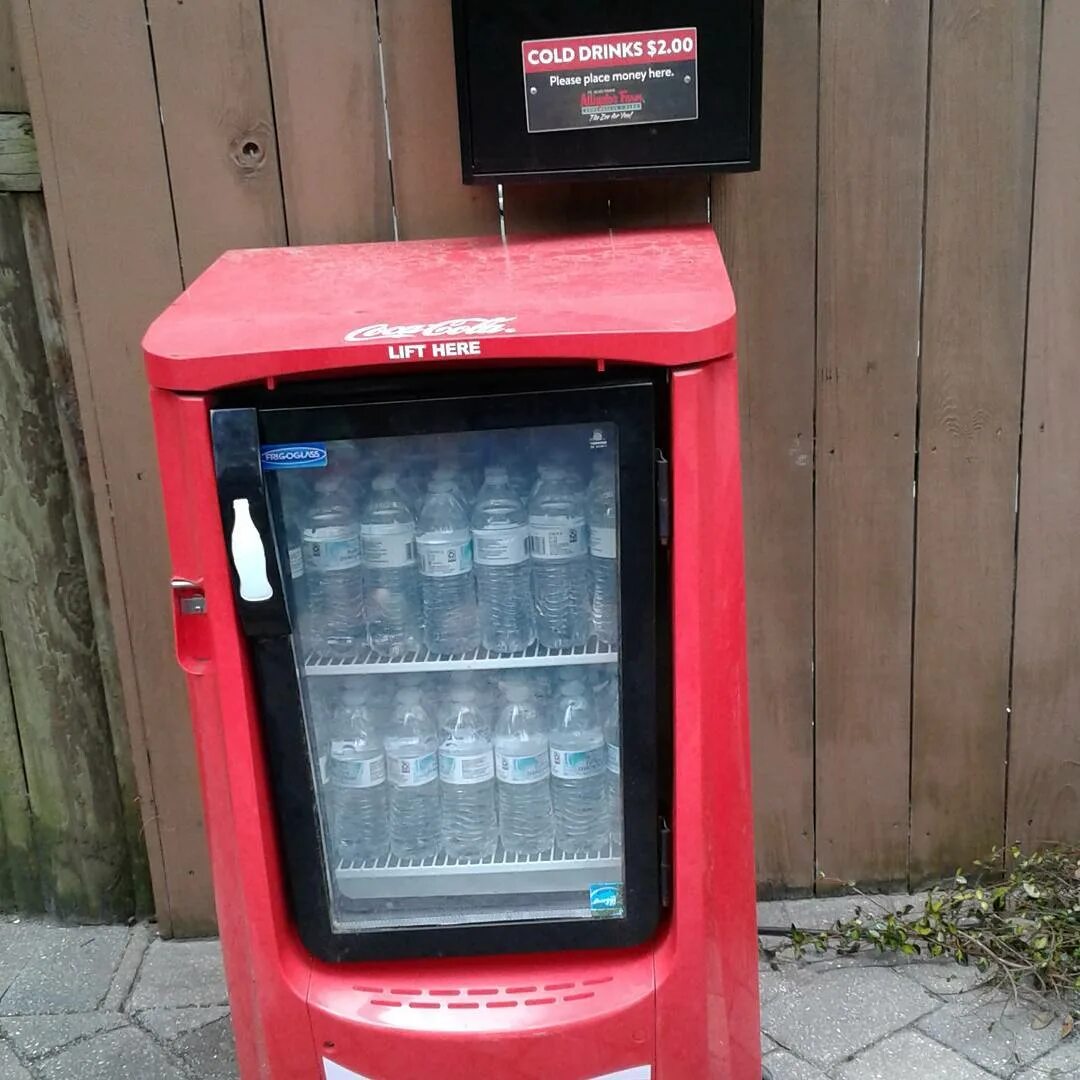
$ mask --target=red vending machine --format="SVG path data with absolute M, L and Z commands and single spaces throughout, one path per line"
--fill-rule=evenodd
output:
M 244 1080 L 587 1080 L 756 1080 L 761 1077 L 745 668 L 743 568 L 733 294 L 712 230 L 705 227 L 559 239 L 479 239 L 227 252 L 154 323 L 144 340 L 168 519 L 177 654 L 188 680 L 237 1051 Z

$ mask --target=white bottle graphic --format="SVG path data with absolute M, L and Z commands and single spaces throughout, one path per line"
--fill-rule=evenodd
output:
M 231 554 L 239 580 L 241 598 L 246 601 L 258 602 L 270 599 L 274 594 L 267 575 L 266 554 L 262 539 L 251 517 L 249 500 L 245 498 L 233 499 L 234 522 L 231 538 Z

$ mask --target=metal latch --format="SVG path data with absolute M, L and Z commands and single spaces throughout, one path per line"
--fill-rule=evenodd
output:
M 204 615 L 207 609 L 205 596 L 199 583 L 183 578 L 171 578 L 170 583 L 171 589 L 178 594 L 178 600 L 179 612 L 184 615 Z

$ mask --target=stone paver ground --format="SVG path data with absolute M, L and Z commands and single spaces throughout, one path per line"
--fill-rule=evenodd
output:
M 151 926 L 60 928 L 39 920 L 0 920 L 0 1080 L 236 1080 L 236 1063 L 217 941 L 176 942 L 158 940 Z M 850 958 L 827 956 L 797 963 L 782 962 L 776 970 L 761 962 L 763 1063 L 778 1080 L 1080 1080 L 1080 1036 L 1062 1038 L 1060 1017 L 1013 1004 L 1005 994 L 982 985 L 979 973 L 944 962 L 894 960 L 873 955 Z M 852 899 L 769 902 L 758 906 L 761 925 L 823 927 L 852 910 Z

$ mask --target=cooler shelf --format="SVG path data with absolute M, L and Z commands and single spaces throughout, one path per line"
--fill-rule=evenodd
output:
M 335 872 L 338 886 L 343 896 L 358 900 L 458 896 L 486 896 L 502 894 L 587 892 L 590 886 L 622 880 L 621 856 L 612 853 L 609 845 L 585 855 L 569 856 L 553 851 L 529 857 L 506 855 L 500 846 L 495 856 L 479 861 L 454 860 L 442 855 L 424 860 L 400 860 L 392 855 L 377 861 L 339 864 Z
M 378 655 L 366 646 L 352 656 L 328 656 L 312 653 L 305 657 L 304 672 L 310 676 L 320 675 L 397 674 L 401 673 L 458 670 L 476 670 L 616 663 L 618 659 L 618 650 L 591 637 L 585 645 L 577 648 L 556 650 L 535 644 L 517 653 L 498 653 L 480 648 L 464 654 L 449 655 L 432 653 L 426 649 L 393 659 Z

